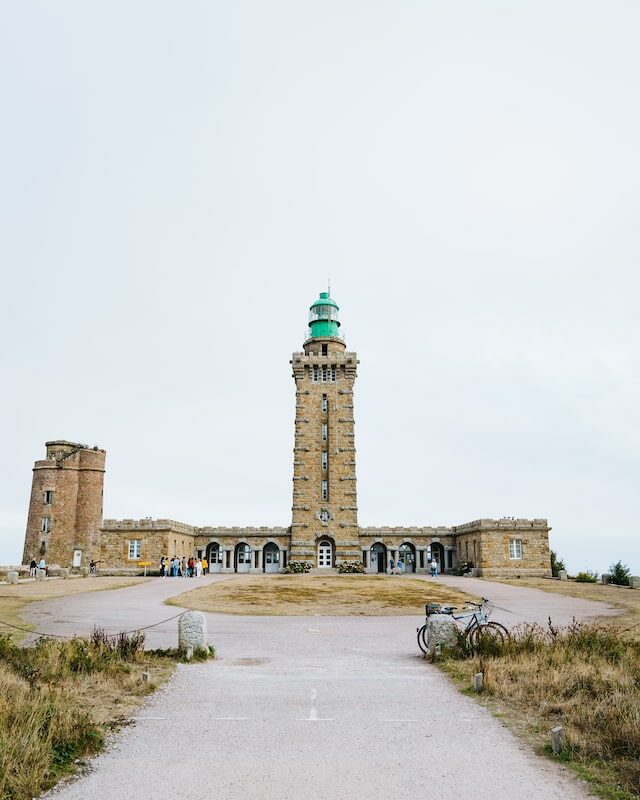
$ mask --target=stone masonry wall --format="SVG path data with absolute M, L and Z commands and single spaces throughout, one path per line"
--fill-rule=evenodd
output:
M 550 529 L 546 519 L 527 520 L 523 519 L 504 518 L 500 520 L 479 520 L 455 527 L 459 555 L 467 542 L 476 542 L 476 560 L 474 564 L 480 576 L 487 577 L 539 576 L 543 577 L 551 575 L 548 535 Z M 512 539 L 521 542 L 521 558 L 510 558 L 509 544 Z
M 99 530 L 102 512 L 102 493 L 105 465 L 105 451 L 66 441 L 52 441 L 46 443 L 47 459 L 35 461 L 23 557 L 25 563 L 44 557 L 48 564 L 71 567 L 74 550 L 82 550 L 81 566 L 87 565 L 94 554 L 95 541 Z M 48 518 L 50 527 L 48 532 L 42 531 L 43 518 Z M 45 503 L 45 491 L 53 492 L 52 503 Z
M 318 542 L 325 537 L 334 543 L 335 563 L 361 559 L 361 553 L 358 535 L 353 390 L 358 361 L 355 353 L 344 351 L 344 342 L 333 339 L 315 339 L 307 342 L 303 353 L 294 353 L 291 361 L 296 385 L 296 403 L 291 547 L 291 559 L 310 561 L 316 565 Z M 328 377 L 335 368 L 336 380 L 322 380 L 323 370 Z M 328 497 L 322 498 L 322 481 L 327 483 Z M 318 380 L 313 380 L 314 366 L 317 370 Z M 328 520 L 322 520 L 322 512 L 328 513 Z M 327 355 L 322 354 L 323 344 L 327 349 Z

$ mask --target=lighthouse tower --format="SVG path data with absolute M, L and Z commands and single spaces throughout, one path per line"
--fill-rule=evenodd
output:
M 337 304 L 326 291 L 310 307 L 308 333 L 301 352 L 294 353 L 291 361 L 296 388 L 295 438 L 291 543 L 290 560 L 309 561 L 317 568 L 330 569 L 342 561 L 361 560 L 362 556 L 358 538 L 353 389 L 358 363 L 356 354 L 346 350 Z

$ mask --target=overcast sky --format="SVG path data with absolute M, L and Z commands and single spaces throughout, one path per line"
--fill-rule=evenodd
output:
M 619 558 L 640 574 L 640 436 L 639 303 L 640 209 L 640 5 L 636 2 L 468 2 L 415 0 L 224 2 L 21 2 L 0 6 L 0 262 L 2 273 L 0 564 L 21 559 L 33 464 L 49 439 L 64 438 L 106 448 L 105 518 L 166 517 L 198 525 L 286 525 L 290 523 L 294 402 L 290 352 L 301 349 L 309 306 L 330 277 L 348 343 L 361 359 L 355 394 L 359 522 L 363 525 L 451 525 L 486 517 L 547 517 L 552 525 L 551 543 L 572 569 L 604 570 Z

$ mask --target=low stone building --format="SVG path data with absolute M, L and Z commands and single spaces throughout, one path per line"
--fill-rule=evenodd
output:
M 159 565 L 161 557 L 206 557 L 212 572 L 268 573 L 285 571 L 289 561 L 309 561 L 316 569 L 332 569 L 341 562 L 361 561 L 368 573 L 384 573 L 399 562 L 407 573 L 427 573 L 433 560 L 441 572 L 454 572 L 466 568 L 484 576 L 550 576 L 549 529 L 546 519 L 483 519 L 453 527 L 392 527 L 360 528 L 358 518 L 353 390 L 359 362 L 355 353 L 346 350 L 337 305 L 327 293 L 322 293 L 310 308 L 309 329 L 302 351 L 294 353 L 290 361 L 296 386 L 295 440 L 293 466 L 292 521 L 288 527 L 197 527 L 171 520 L 102 520 L 105 450 L 62 440 L 46 442 L 46 460 L 35 462 L 23 560 L 46 558 L 48 563 L 79 568 L 95 560 L 102 571 L 139 573 L 142 564 Z

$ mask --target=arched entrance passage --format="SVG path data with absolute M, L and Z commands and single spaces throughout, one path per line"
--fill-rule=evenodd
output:
M 209 573 L 217 573 L 221 572 L 222 566 L 222 552 L 219 543 L 213 542 L 207 546 L 206 553 L 206 559 L 208 563 Z
M 441 543 L 431 543 L 430 547 L 431 553 L 431 559 L 435 559 L 437 566 L 437 573 L 439 574 L 443 571 L 445 567 L 444 556 L 444 549 Z M 430 567 L 430 563 L 428 566 Z
M 263 571 L 266 573 L 277 573 L 280 569 L 280 550 L 277 544 L 270 542 L 265 545 L 263 551 Z
M 234 565 L 236 573 L 249 573 L 251 566 L 251 547 L 246 543 L 240 543 L 235 547 L 234 556 Z
M 400 546 L 399 553 L 399 558 L 404 566 L 404 572 L 409 573 L 414 573 L 416 564 L 416 552 L 415 547 L 412 543 L 406 542 Z
M 331 568 L 333 565 L 333 546 L 332 542 L 326 539 L 323 539 L 318 542 L 317 549 L 317 568 Z
M 380 542 L 375 542 L 370 549 L 371 565 L 371 569 L 379 573 L 385 573 L 387 568 L 387 549 L 384 544 Z

